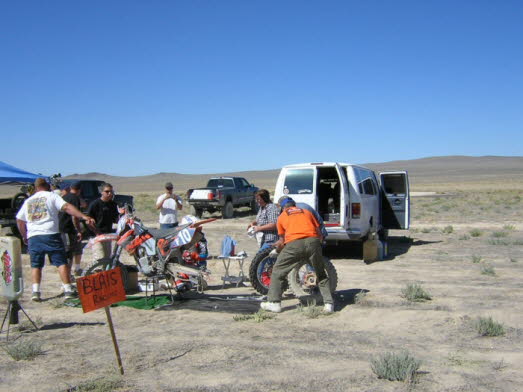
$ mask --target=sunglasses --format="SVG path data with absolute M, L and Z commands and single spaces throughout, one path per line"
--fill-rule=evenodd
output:
M 113 193 L 113 190 L 105 190 L 102 192 L 107 193 Z

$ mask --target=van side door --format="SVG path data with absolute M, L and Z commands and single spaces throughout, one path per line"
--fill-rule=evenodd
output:
M 381 208 L 382 218 L 382 226 L 387 229 L 408 229 L 410 225 L 410 203 L 409 188 L 408 173 L 405 171 L 397 171 L 393 172 L 380 172 L 379 174 L 382 198 Z

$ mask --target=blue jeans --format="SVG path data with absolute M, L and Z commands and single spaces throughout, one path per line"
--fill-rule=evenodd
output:
M 178 222 L 174 223 L 161 223 L 160 225 L 160 229 L 168 229 L 173 228 L 178 226 Z
M 268 241 L 270 242 L 265 242 L 263 243 L 258 251 L 259 252 L 260 252 L 272 246 L 276 241 Z
M 68 264 L 64 245 L 60 233 L 48 235 L 39 235 L 33 236 L 28 239 L 28 247 L 32 268 L 43 268 L 45 261 L 45 255 L 48 254 L 52 265 L 58 267 L 65 264 Z

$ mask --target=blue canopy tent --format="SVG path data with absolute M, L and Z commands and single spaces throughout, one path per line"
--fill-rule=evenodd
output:
M 47 177 L 37 174 L 31 173 L 15 167 L 4 162 L 0 161 L 0 184 L 6 184 L 13 185 L 30 183 L 34 182 L 36 178 L 41 177 Z

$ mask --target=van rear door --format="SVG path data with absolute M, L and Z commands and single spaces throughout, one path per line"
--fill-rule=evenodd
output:
M 381 204 L 382 226 L 387 229 L 408 229 L 410 224 L 410 203 L 409 190 L 408 173 L 405 171 L 397 171 L 393 172 L 380 172 L 379 174 L 382 198 L 381 199 Z
M 315 187 L 316 181 L 316 167 L 311 167 L 295 168 L 291 167 L 289 168 L 284 168 L 282 172 L 283 174 L 283 186 L 282 193 L 291 197 L 297 202 L 302 202 L 308 204 L 315 209 L 317 209 L 316 200 L 316 191 Z
M 339 205 L 340 211 L 339 210 L 340 220 L 340 224 L 344 229 L 348 229 L 349 219 L 349 207 L 348 209 L 349 201 L 349 191 L 347 178 L 344 169 L 336 162 L 335 166 L 338 173 L 338 176 L 340 180 L 340 201 Z

